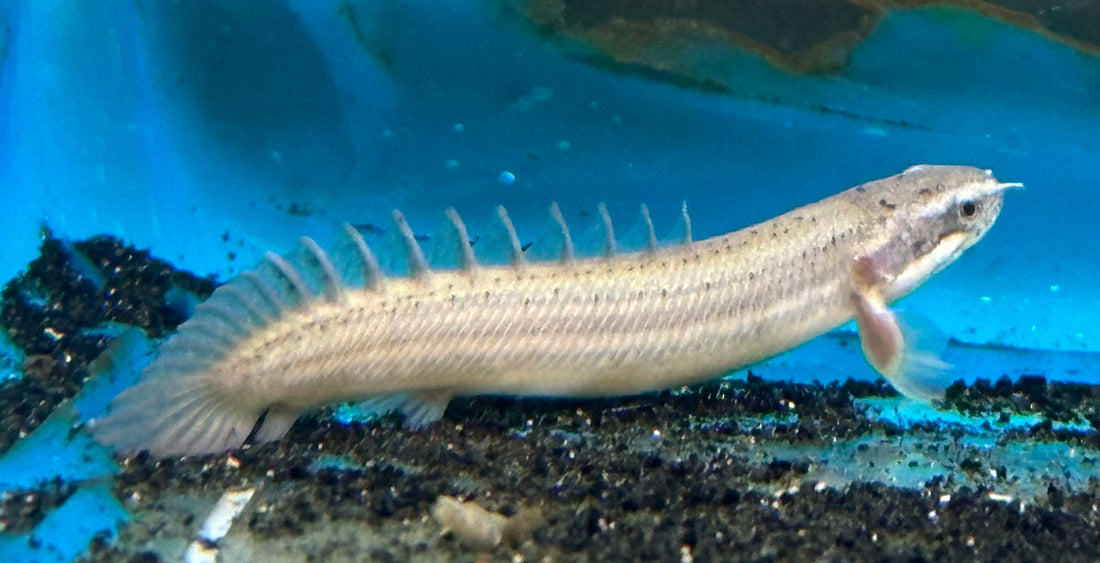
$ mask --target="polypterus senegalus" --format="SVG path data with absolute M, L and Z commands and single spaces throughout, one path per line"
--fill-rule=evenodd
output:
M 109 415 L 89 423 L 97 440 L 127 453 L 145 449 L 156 455 L 213 453 L 239 447 L 262 417 L 254 442 L 280 439 L 303 411 L 334 401 L 368 400 L 402 409 L 412 427 L 438 420 L 451 397 L 462 394 L 601 396 L 630 394 L 700 382 L 780 353 L 855 318 L 867 360 L 903 393 L 927 399 L 943 391 L 925 379 L 927 371 L 945 368 L 934 356 L 912 348 L 888 304 L 915 289 L 985 235 L 1000 213 L 1004 189 L 1019 185 L 999 183 L 989 171 L 960 166 L 915 166 L 896 176 L 870 182 L 748 228 L 694 242 L 685 209 L 674 243 L 659 246 L 646 208 L 632 234 L 616 239 L 604 206 L 589 236 L 597 250 L 582 258 L 556 205 L 551 207 L 550 229 L 524 252 L 504 208 L 498 207 L 494 223 L 473 246 L 457 213 L 449 209 L 447 225 L 426 256 L 400 212 L 393 217 L 407 276 L 388 276 L 357 230 L 345 225 L 345 248 L 326 253 L 308 237 L 294 256 L 268 254 L 263 264 L 222 286 L 161 347 L 137 384 L 114 399 Z

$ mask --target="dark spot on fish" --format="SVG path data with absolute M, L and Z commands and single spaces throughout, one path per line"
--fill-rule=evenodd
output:
M 860 193 L 864 193 L 866 191 L 864 187 L 861 185 L 855 188 L 856 191 Z
M 884 199 L 880 199 L 879 204 L 883 207 L 892 210 L 896 208 L 896 204 L 889 203 Z

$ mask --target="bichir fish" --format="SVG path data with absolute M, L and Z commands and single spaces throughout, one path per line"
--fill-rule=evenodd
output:
M 914 348 L 888 304 L 914 290 L 984 236 L 999 215 L 1005 189 L 1018 185 L 998 182 L 989 171 L 971 167 L 920 165 L 894 176 L 869 182 L 748 228 L 702 240 L 693 240 L 685 207 L 676 243 L 659 245 L 645 206 L 633 235 L 616 239 L 610 218 L 602 204 L 594 234 L 599 255 L 582 257 L 557 206 L 551 206 L 550 230 L 524 251 L 505 209 L 498 207 L 493 224 L 474 246 L 458 213 L 449 209 L 447 226 L 426 254 L 402 215 L 394 211 L 396 241 L 401 245 L 408 275 L 390 276 L 357 230 L 344 225 L 345 248 L 327 252 L 306 237 L 296 253 L 283 257 L 268 252 L 263 264 L 218 288 L 159 350 L 136 383 L 111 403 L 109 414 L 89 423 L 96 440 L 129 454 L 144 449 L 157 456 L 206 454 L 240 447 L 251 434 L 256 444 L 281 438 L 303 411 L 336 401 L 368 400 L 397 406 L 415 428 L 439 419 L 449 400 L 456 395 L 485 394 L 590 397 L 632 394 L 702 382 L 783 352 L 855 318 L 867 361 L 904 394 L 930 400 L 943 391 L 922 378 L 927 369 L 944 367 L 935 356 Z

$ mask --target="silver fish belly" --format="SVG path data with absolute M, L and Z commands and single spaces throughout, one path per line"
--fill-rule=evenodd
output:
M 1005 185 L 987 171 L 964 166 L 915 166 L 896 176 L 870 182 L 748 228 L 694 242 L 685 211 L 677 244 L 658 246 L 645 207 L 633 251 L 625 252 L 602 205 L 597 226 L 599 256 L 577 258 L 570 232 L 555 205 L 549 233 L 524 253 L 503 207 L 474 250 L 461 219 L 452 210 L 439 247 L 425 255 L 402 216 L 395 212 L 395 233 L 407 257 L 408 277 L 387 277 L 360 234 L 346 226 L 348 248 L 329 254 L 307 238 L 295 256 L 268 255 L 266 263 L 219 288 L 159 351 L 136 385 L 116 398 L 108 415 L 89 424 L 97 440 L 127 453 L 146 449 L 156 456 L 211 453 L 239 447 L 263 416 L 253 440 L 261 443 L 282 437 L 302 411 L 334 401 L 369 399 L 403 409 L 412 427 L 438 420 L 451 397 L 462 394 L 601 396 L 629 394 L 700 382 L 777 354 L 856 318 L 867 360 L 905 394 L 927 399 L 939 392 L 920 380 L 921 370 L 943 366 L 912 347 L 887 304 L 917 287 L 984 236 L 999 215 Z M 427 256 L 444 256 L 453 269 L 432 269 Z

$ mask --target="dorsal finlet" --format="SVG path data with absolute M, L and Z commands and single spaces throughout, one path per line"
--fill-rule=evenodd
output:
M 297 270 L 282 257 L 270 251 L 265 253 L 265 259 L 276 268 L 279 273 L 293 288 L 295 292 L 303 302 L 313 299 L 313 295 L 309 288 Z
M 688 211 L 688 205 L 685 199 L 682 203 L 682 208 L 681 208 L 683 228 L 684 231 L 683 236 L 683 244 L 690 244 L 693 240 L 692 235 L 691 220 Z
M 302 245 L 310 254 L 313 260 L 315 260 L 323 276 L 323 294 L 326 299 L 331 302 L 337 302 L 343 299 L 343 283 L 336 271 L 334 266 L 328 256 L 312 238 L 306 237 L 302 237 L 300 241 Z
M 605 237 L 603 252 L 604 256 L 610 257 L 616 255 L 616 242 L 611 218 L 603 201 L 598 204 L 598 210 L 603 226 Z
M 361 233 L 352 225 L 348 223 L 344 223 L 342 227 L 345 233 L 354 245 L 361 263 L 363 280 L 366 288 L 374 289 L 379 287 L 384 277 L 380 264 L 376 256 L 367 244 Z
M 574 261 L 575 257 L 574 247 L 568 227 L 561 212 L 560 208 L 556 202 L 553 202 L 549 209 L 551 217 L 557 224 L 560 227 L 562 239 L 560 253 L 560 261 L 563 263 L 570 263 Z
M 508 237 L 511 248 L 511 265 L 518 267 L 522 267 L 525 263 L 524 252 L 520 243 L 513 224 L 507 211 L 503 205 L 498 205 L 496 209 L 497 216 L 505 229 Z
M 400 211 L 395 209 L 393 212 L 393 221 L 399 232 L 401 238 L 404 244 L 407 255 L 407 262 L 410 276 L 414 278 L 422 278 L 426 276 L 430 273 L 430 269 L 423 251 L 416 239 L 404 216 Z
M 454 242 L 457 246 L 460 268 L 466 271 L 473 271 L 477 266 L 477 261 L 471 244 L 466 226 L 457 211 L 453 207 L 446 210 L 446 214 L 453 226 L 457 236 Z
M 263 293 L 264 289 L 256 288 L 250 293 L 240 286 L 244 283 L 254 284 L 250 279 L 242 278 L 242 282 L 226 284 L 220 287 L 219 290 L 225 298 L 235 300 L 237 305 L 247 314 L 246 321 L 255 326 L 262 326 L 274 320 L 271 309 L 265 310 L 263 306 L 258 304 L 256 299 L 268 299 Z M 255 276 L 254 272 L 245 272 L 251 274 Z M 254 293 L 260 293 L 258 297 Z
M 262 301 L 268 305 L 272 314 L 267 316 L 274 318 L 278 317 L 278 312 L 282 310 L 285 305 L 271 285 L 261 277 L 255 270 L 243 272 L 240 277 L 250 283 L 258 294 Z
M 655 232 L 650 213 L 646 204 L 640 204 L 640 218 L 644 223 L 647 230 L 647 234 L 645 251 L 651 254 L 657 253 L 658 243 Z

